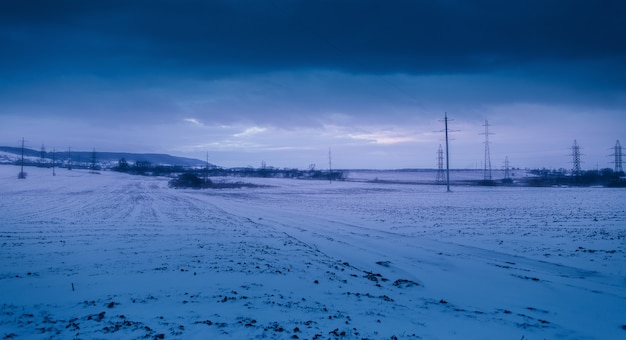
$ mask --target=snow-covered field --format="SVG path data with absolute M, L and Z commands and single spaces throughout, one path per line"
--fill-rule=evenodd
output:
M 626 189 L 569 188 L 453 187 L 453 194 L 438 186 L 275 179 L 249 179 L 272 187 L 202 191 L 169 189 L 166 178 L 142 177 L 110 172 L 91 174 L 85 171 L 58 169 L 54 178 L 50 169 L 27 168 L 28 179 L 17 180 L 18 166 L 2 165 L 0 169 L 0 336 L 6 338 L 199 338 L 367 339 L 418 338 L 542 339 L 547 338 L 626 339 Z

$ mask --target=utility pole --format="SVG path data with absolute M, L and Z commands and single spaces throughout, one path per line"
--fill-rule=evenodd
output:
M 449 148 L 448 127 L 448 122 L 447 111 L 445 114 L 444 112 L 445 130 L 446 150 L 446 174 L 447 192 L 451 192 L 450 187 L 450 181 L 449 160 Z
M 69 147 L 68 152 L 68 167 L 67 165 L 68 170 L 72 170 L 71 152 L 71 147 Z
M 18 179 L 24 179 L 26 178 L 26 174 L 24 171 L 24 138 L 22 138 L 21 147 L 21 170 L 19 174 L 18 175 Z
M 96 173 L 96 152 L 94 147 L 92 152 L 91 167 L 91 171 L 92 173 Z
M 329 181 L 331 185 L 332 183 L 332 161 L 331 148 L 329 147 L 328 155 L 329 167 Z
M 209 167 L 209 153 L 207 150 L 206 155 L 206 159 L 205 176 L 205 183 L 208 183 Z
M 52 170 L 53 176 L 56 176 L 55 170 L 56 156 L 55 152 L 55 148 L 53 148 L 52 157 L 53 157 L 52 164 Z

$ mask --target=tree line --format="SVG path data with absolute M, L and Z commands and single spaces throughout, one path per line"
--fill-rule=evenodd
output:
M 131 174 L 150 176 L 158 176 L 184 174 L 192 174 L 199 178 L 218 177 L 250 177 L 273 178 L 311 179 L 318 180 L 331 180 L 336 181 L 345 179 L 345 175 L 343 171 L 335 170 L 331 171 L 323 170 L 318 170 L 311 166 L 306 170 L 302 170 L 295 168 L 279 168 L 268 166 L 264 164 L 258 168 L 251 167 L 229 168 L 224 168 L 213 166 L 201 168 L 197 167 L 191 168 L 173 165 L 154 165 L 149 162 L 143 161 L 138 161 L 131 164 L 123 158 L 118 161 L 118 165 L 113 167 L 112 170 Z

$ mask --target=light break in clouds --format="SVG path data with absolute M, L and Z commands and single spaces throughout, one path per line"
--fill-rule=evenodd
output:
M 25 1 L 0 3 L 0 133 L 0 145 L 14 145 L 24 136 L 33 148 L 41 146 L 87 150 L 170 153 L 204 159 L 208 151 L 210 162 L 225 166 L 259 166 L 263 161 L 272 166 L 305 168 L 312 163 L 324 168 L 330 146 L 337 168 L 435 168 L 444 112 L 452 118 L 451 165 L 456 168 L 481 167 L 483 155 L 483 121 L 491 123 L 491 160 L 496 167 L 507 155 L 515 167 L 570 168 L 569 148 L 575 138 L 583 148 L 583 168 L 610 167 L 609 149 L 619 139 L 626 142 L 626 44 L 625 3 L 621 1 L 436 1 L 272 1 L 256 2 L 210 1 L 95 2 L 67 1 Z

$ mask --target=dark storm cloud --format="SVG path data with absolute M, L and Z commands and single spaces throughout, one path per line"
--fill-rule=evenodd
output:
M 626 23 L 626 1 L 315 1 L 226 1 L 23 1 L 3 2 L 0 6 L 1 75 L 19 78 L 53 75 L 93 74 L 104 77 L 133 77 L 154 73 L 194 77 L 210 77 L 253 72 L 260 73 L 279 70 L 328 69 L 354 73 L 450 74 L 488 72 L 530 72 L 529 76 L 558 77 L 574 73 L 580 75 L 579 83 L 589 79 L 601 86 L 625 87 L 624 62 L 626 55 Z

